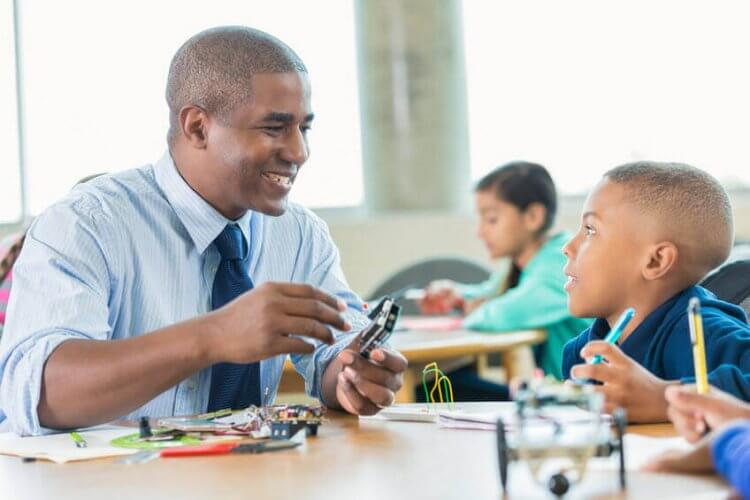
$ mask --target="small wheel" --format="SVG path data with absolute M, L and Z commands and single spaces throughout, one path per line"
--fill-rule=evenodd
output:
M 550 477 L 548 484 L 548 488 L 550 492 L 558 497 L 561 497 L 567 493 L 571 484 L 565 475 L 561 473 L 557 473 Z
M 509 452 L 507 445 L 505 429 L 503 420 L 499 418 L 496 424 L 497 444 L 498 461 L 501 484 L 503 492 L 507 491 Z

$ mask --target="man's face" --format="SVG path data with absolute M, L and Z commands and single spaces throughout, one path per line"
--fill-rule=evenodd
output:
M 562 249 L 568 260 L 564 273 L 569 277 L 564 289 L 568 294 L 568 306 L 572 314 L 578 317 L 600 317 L 609 318 L 618 315 L 628 307 L 631 297 L 639 288 L 644 252 L 648 244 L 643 233 L 648 231 L 641 216 L 625 198 L 625 191 L 622 186 L 605 179 L 599 183 L 588 197 L 584 207 L 580 230 Z
M 309 157 L 309 149 L 306 135 L 313 119 L 310 102 L 310 85 L 306 73 L 289 72 L 257 74 L 251 78 L 252 98 L 232 111 L 222 123 L 213 119 L 207 143 L 207 151 L 217 169 L 221 189 L 231 213 L 241 216 L 246 210 L 254 210 L 272 216 L 282 215 L 286 208 L 286 200 L 301 166 Z

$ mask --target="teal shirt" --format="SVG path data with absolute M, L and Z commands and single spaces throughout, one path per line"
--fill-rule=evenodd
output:
M 497 295 L 506 274 L 502 271 L 497 271 L 485 282 L 475 285 L 461 285 L 460 291 L 464 298 L 469 300 L 483 298 L 489 299 L 464 319 L 464 327 L 473 330 L 493 332 L 513 331 L 531 329 L 544 329 L 547 333 L 547 340 L 541 348 L 540 359 L 541 368 L 558 379 L 562 378 L 562 354 L 565 343 L 590 326 L 592 320 L 573 317 L 567 309 L 567 295 L 564 289 L 566 278 L 563 271 L 566 261 L 561 249 L 571 236 L 567 233 L 560 233 L 550 238 L 531 259 L 521 273 L 518 284 L 501 295 Z

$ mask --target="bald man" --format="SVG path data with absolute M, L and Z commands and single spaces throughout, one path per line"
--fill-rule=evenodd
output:
M 155 164 L 97 179 L 78 187 L 35 220 L 14 271 L 14 283 L 0 358 L 0 416 L 16 433 L 30 435 L 97 424 L 117 418 L 184 414 L 273 403 L 287 354 L 305 380 L 307 392 L 329 406 L 357 414 L 372 414 L 393 401 L 407 363 L 399 353 L 377 348 L 367 360 L 358 355 L 356 335 L 366 323 L 359 298 L 349 289 L 341 270 L 338 252 L 324 223 L 311 212 L 287 201 L 287 196 L 309 154 L 306 134 L 313 120 L 310 103 L 310 84 L 304 64 L 288 46 L 266 33 L 244 27 L 222 27 L 198 33 L 177 50 L 170 67 L 166 95 L 170 116 L 167 153 Z

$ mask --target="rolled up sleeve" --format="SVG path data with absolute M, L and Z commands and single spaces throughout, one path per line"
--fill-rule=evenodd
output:
M 110 278 L 113 261 L 102 246 L 101 232 L 107 231 L 106 219 L 85 198 L 74 203 L 57 205 L 40 216 L 30 229 L 20 256 L 14 267 L 14 280 L 8 311 L 7 322 L 0 347 L 0 406 L 11 429 L 21 435 L 42 434 L 51 431 L 40 426 L 37 412 L 42 386 L 45 365 L 52 352 L 64 342 L 72 339 L 107 340 L 111 336 L 109 299 L 111 287 Z

